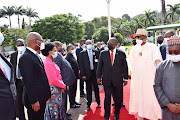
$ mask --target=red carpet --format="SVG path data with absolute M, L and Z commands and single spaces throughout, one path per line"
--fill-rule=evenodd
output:
M 104 99 L 105 93 L 104 95 L 104 90 L 102 89 L 100 93 L 100 98 L 102 107 L 101 108 L 97 108 L 97 104 L 95 101 L 91 106 L 91 110 L 86 113 L 83 119 L 84 120 L 104 120 Z M 126 106 L 124 109 L 123 106 L 120 112 L 120 120 L 136 120 L 136 116 L 131 115 L 127 114 L 130 112 L 128 112 L 129 108 L 129 104 L 130 88 L 130 80 L 128 84 L 128 85 L 124 87 L 124 100 L 123 100 Z M 111 106 L 111 111 L 110 120 L 113 120 L 114 118 L 114 108 L 115 107 Z

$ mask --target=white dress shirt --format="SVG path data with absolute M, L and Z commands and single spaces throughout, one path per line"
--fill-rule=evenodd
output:
M 34 53 L 36 56 L 37 52 L 35 50 L 29 47 L 27 47 L 27 49 Z
M 93 53 L 92 49 L 88 50 L 90 49 L 87 49 L 88 54 L 90 63 L 90 69 L 93 70 L 94 69 L 93 62 Z
M 20 79 L 21 77 L 20 78 L 21 74 L 19 77 L 18 72 L 20 72 L 19 69 L 19 65 L 18 67 L 19 61 L 19 60 L 21 56 L 24 52 L 25 51 L 21 51 L 19 52 L 18 50 L 17 60 L 16 73 L 16 78 Z
M 0 57 L 0 63 L 4 69 L 6 73 L 7 78 L 10 82 L 11 74 L 11 69 L 5 61 Z

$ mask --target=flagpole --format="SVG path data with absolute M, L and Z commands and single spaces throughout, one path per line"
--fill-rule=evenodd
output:
M 112 0 L 106 0 L 107 2 L 108 14 L 108 24 L 109 36 L 109 40 L 111 37 L 111 23 L 110 10 L 110 1 Z

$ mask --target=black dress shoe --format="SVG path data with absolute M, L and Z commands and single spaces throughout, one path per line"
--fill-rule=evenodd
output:
M 75 104 L 80 106 L 82 104 L 75 102 Z
M 123 102 L 121 106 L 124 107 L 125 107 L 125 104 Z
M 119 117 L 118 116 L 114 116 L 114 120 L 119 120 Z
M 99 102 L 98 107 L 99 108 L 101 108 L 101 104 Z
M 87 111 L 90 111 L 90 106 L 87 106 Z
M 115 104 L 115 102 L 113 100 L 112 106 L 116 105 Z
M 79 108 L 81 106 L 79 105 L 73 104 L 75 105 L 70 105 L 70 108 Z

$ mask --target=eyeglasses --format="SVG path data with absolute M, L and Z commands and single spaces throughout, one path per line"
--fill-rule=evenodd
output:
M 135 38 L 139 38 L 145 36 L 143 35 L 139 36 L 135 36 Z

